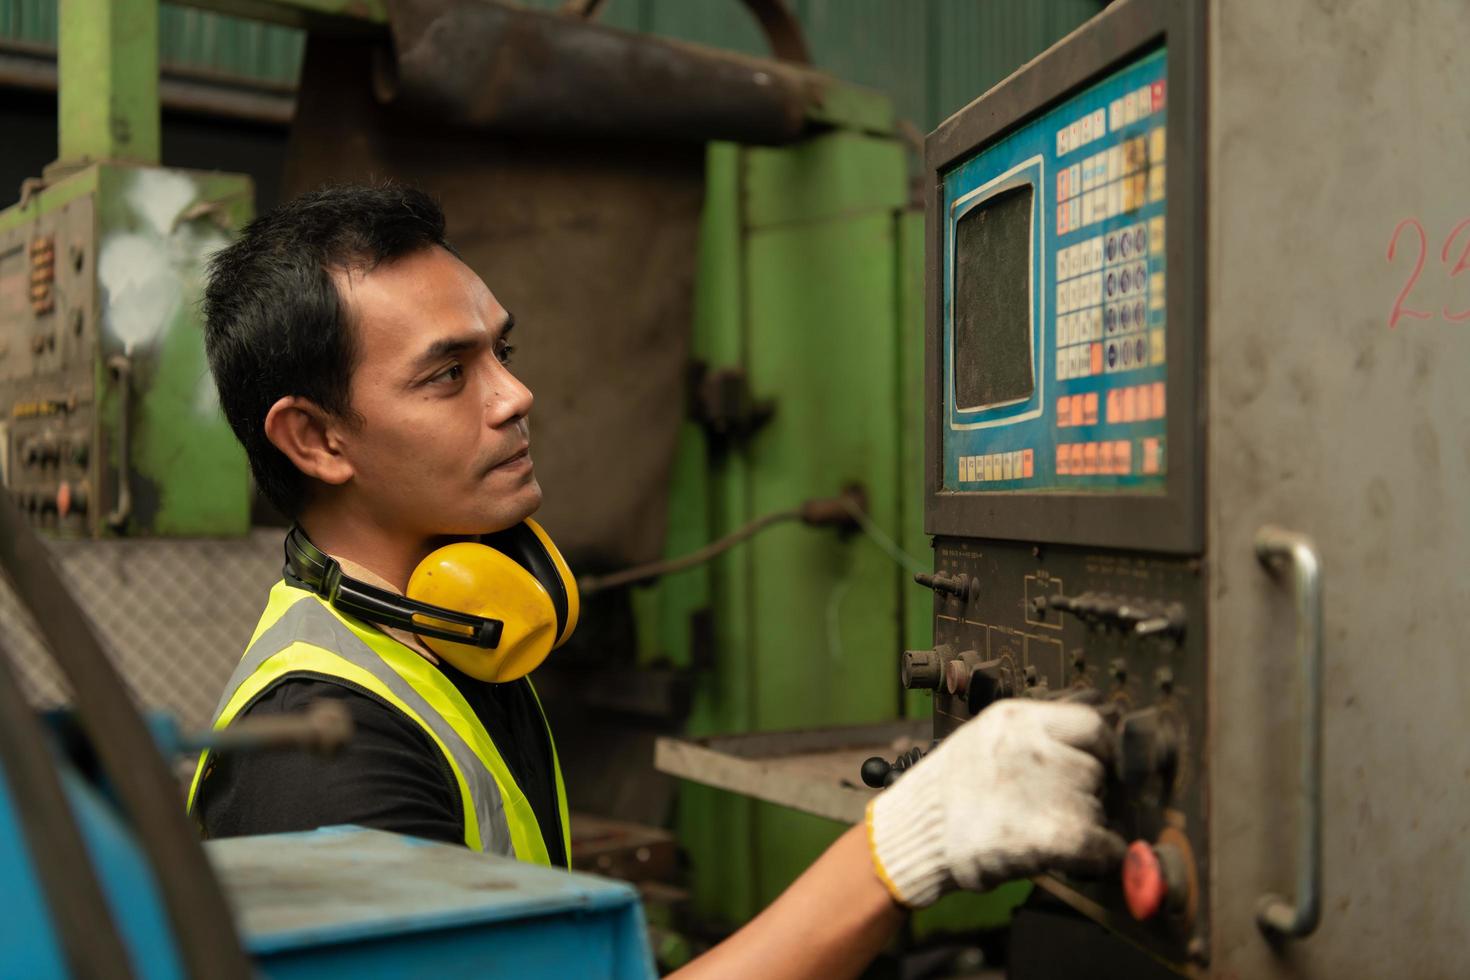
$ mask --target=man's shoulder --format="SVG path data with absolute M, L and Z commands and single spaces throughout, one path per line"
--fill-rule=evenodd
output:
M 369 735 L 409 742 L 427 751 L 433 748 L 431 740 L 403 713 L 384 701 L 343 680 L 311 674 L 295 674 L 282 677 L 271 684 L 242 711 L 240 717 L 263 717 L 301 713 L 317 701 L 328 700 L 343 704 L 351 716 L 356 737 Z

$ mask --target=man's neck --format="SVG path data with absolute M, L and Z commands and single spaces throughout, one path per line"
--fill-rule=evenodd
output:
M 301 514 L 298 522 L 313 544 L 326 554 L 353 562 L 369 570 L 400 592 L 406 592 L 409 579 L 420 561 L 444 541 L 437 539 L 404 534 L 386 529 L 372 521 L 335 509 L 323 508 Z

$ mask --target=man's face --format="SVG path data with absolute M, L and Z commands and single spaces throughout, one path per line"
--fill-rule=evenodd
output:
M 383 264 L 368 273 L 339 274 L 335 278 L 348 309 L 358 355 L 350 386 L 350 404 L 362 422 L 340 429 L 342 451 L 354 474 L 342 488 L 347 503 L 388 531 L 426 536 L 481 534 L 513 526 L 536 510 L 542 498 L 529 452 L 529 417 L 533 395 L 508 369 L 510 316 L 477 275 L 450 253 L 435 246 Z

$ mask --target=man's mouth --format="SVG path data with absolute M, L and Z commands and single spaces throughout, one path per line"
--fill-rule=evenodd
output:
M 529 459 L 529 443 L 518 451 L 490 467 L 492 471 L 498 469 L 511 467 Z

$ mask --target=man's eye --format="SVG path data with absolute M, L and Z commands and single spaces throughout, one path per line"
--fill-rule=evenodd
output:
M 516 348 L 512 345 L 503 341 L 496 344 L 495 351 L 498 360 L 503 364 L 508 364 Z
M 454 383 L 459 381 L 463 376 L 463 369 L 462 365 L 454 364 L 430 379 L 430 383 Z

